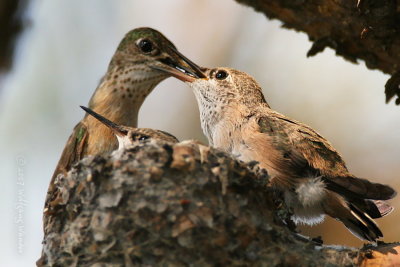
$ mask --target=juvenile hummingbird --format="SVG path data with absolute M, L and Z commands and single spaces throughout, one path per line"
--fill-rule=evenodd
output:
M 392 199 L 396 194 L 395 190 L 388 186 L 356 177 L 349 172 L 342 158 L 329 142 L 308 126 L 285 116 L 271 109 L 265 99 L 260 86 L 250 75 L 230 68 L 202 69 L 208 78 L 196 78 L 187 75 L 180 79 L 187 82 L 193 90 L 199 106 L 202 129 L 209 141 L 210 145 L 231 153 L 239 159 L 246 162 L 253 161 L 259 161 L 260 167 L 267 170 L 271 178 L 270 183 L 271 187 L 282 194 L 284 201 L 294 211 L 293 219 L 297 223 L 315 224 L 321 222 L 326 214 L 340 221 L 358 238 L 369 241 L 374 241 L 384 236 L 372 218 L 381 218 L 389 213 L 394 209 L 384 200 Z
M 204 77 L 203 73 L 199 70 L 197 66 L 179 52 L 178 52 L 173 43 L 156 30 L 149 28 L 137 28 L 127 33 L 120 43 L 112 58 L 107 71 L 91 98 L 89 104 L 90 108 L 102 114 L 115 123 L 132 127 L 137 127 L 138 113 L 143 102 L 157 84 L 172 74 L 177 77 L 183 76 L 194 77 Z M 60 159 L 52 177 L 47 194 L 45 206 L 45 213 L 51 209 L 51 202 L 57 197 L 54 193 L 54 181 L 58 174 L 67 172 L 73 164 L 88 155 L 94 155 L 115 150 L 119 145 L 111 129 L 91 116 L 86 115 L 75 127 L 65 146 Z
M 179 142 L 176 137 L 164 131 L 147 128 L 139 128 L 124 126 L 119 125 L 111 121 L 90 109 L 83 106 L 79 106 L 89 114 L 95 118 L 110 129 L 111 129 L 117 138 L 118 142 L 118 151 L 122 150 L 130 146 L 152 139 L 161 140 L 166 142 L 175 143 Z

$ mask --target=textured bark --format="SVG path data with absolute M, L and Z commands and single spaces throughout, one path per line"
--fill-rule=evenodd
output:
M 307 33 L 313 44 L 306 56 L 312 56 L 322 51 L 327 47 L 334 49 L 337 54 L 354 63 L 361 59 L 365 62 L 366 66 L 371 69 L 377 69 L 394 76 L 386 85 L 386 100 L 388 101 L 397 95 L 396 104 L 400 104 L 400 91 L 399 87 L 400 81 L 400 32 L 400 4 L 395 0 L 380 1 L 372 0 L 268 0 L 235 0 L 239 2 L 251 6 L 256 10 L 261 12 L 271 19 L 278 19 L 282 21 L 284 27 Z
M 12 59 L 14 51 L 16 38 L 21 31 L 23 27 L 22 17 L 21 15 L 26 5 L 26 0 L 4 0 L 0 2 L 0 71 L 8 70 L 12 64 Z
M 395 245 L 380 245 L 379 249 L 385 249 L 384 255 L 373 251 L 374 247 L 359 250 L 352 248 L 327 247 L 294 233 L 288 219 L 289 213 L 284 207 L 273 201 L 275 195 L 267 189 L 268 175 L 254 167 L 250 168 L 217 150 L 193 143 L 176 144 L 156 143 L 145 143 L 114 156 L 97 156 L 84 159 L 71 170 L 66 177 L 58 177 L 57 184 L 60 195 L 56 212 L 45 215 L 44 236 L 42 256 L 37 262 L 38 266 L 133 266 L 137 265 L 156 266 L 301 266 L 351 266 L 359 264 L 364 260 L 373 260 L 381 255 L 392 256 Z

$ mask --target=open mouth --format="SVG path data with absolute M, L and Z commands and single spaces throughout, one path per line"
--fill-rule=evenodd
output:
M 182 74 L 188 75 L 195 78 L 200 78 L 199 75 L 192 71 L 191 71 L 188 69 L 175 63 L 171 58 L 167 58 L 159 60 L 164 64 L 178 71 L 184 73 Z
M 171 49 L 177 56 L 179 58 L 187 64 L 190 68 L 185 67 L 178 63 L 174 61 L 171 57 L 167 57 L 159 60 L 164 64 L 151 66 L 152 68 L 163 71 L 183 81 L 188 82 L 192 82 L 197 79 L 202 78 L 206 78 L 205 74 L 202 71 L 200 67 L 180 53 L 180 52 L 175 49 L 171 48 Z
M 172 49 L 183 61 L 189 65 L 194 72 L 195 73 L 193 73 L 189 71 L 189 73 L 196 76 L 196 78 L 206 78 L 206 76 L 198 65 L 193 62 L 182 54 L 177 50 L 176 49 Z M 188 71 L 188 70 L 184 68 L 184 70 Z

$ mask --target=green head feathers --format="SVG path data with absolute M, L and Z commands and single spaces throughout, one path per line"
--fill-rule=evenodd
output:
M 175 48 L 174 44 L 170 41 L 162 34 L 158 31 L 154 29 L 146 27 L 141 27 L 143 28 L 137 28 L 132 30 L 128 32 L 120 43 L 118 47 L 118 50 L 124 50 L 129 44 L 134 43 L 138 40 L 141 39 L 149 39 L 153 41 L 155 43 L 163 46 L 166 45 Z

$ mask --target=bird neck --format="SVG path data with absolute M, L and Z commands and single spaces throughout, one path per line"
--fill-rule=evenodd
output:
M 232 141 L 232 135 L 234 132 L 239 131 L 244 121 L 246 121 L 248 117 L 252 116 L 254 109 L 247 106 L 247 105 L 240 103 L 231 103 L 224 105 L 199 105 L 200 109 L 200 115 L 201 125 L 204 133 L 208 139 L 209 143 L 214 146 L 222 148 L 223 147 L 228 147 L 230 146 L 224 143 Z M 223 145 L 220 143 L 223 141 Z
M 122 67 L 116 66 L 110 68 L 100 83 L 93 95 L 89 103 L 89 107 L 103 116 L 117 124 L 126 126 L 137 127 L 139 110 L 145 99 L 159 82 L 160 82 L 167 77 L 157 72 L 153 73 L 145 68 L 138 66 L 130 66 Z M 87 116 L 86 119 L 92 119 L 91 116 Z
M 133 127 L 137 127 L 138 123 L 138 116 L 139 110 L 145 99 L 152 91 L 154 87 L 166 77 L 157 73 L 152 73 L 144 69 L 137 66 L 131 66 L 128 68 L 114 67 L 109 70 L 100 83 L 93 95 L 89 103 L 89 107 L 93 110 L 116 124 Z M 88 130 L 88 137 L 86 151 L 87 155 L 92 155 L 109 151 L 110 152 L 114 150 L 118 147 L 118 143 L 113 132 L 107 127 L 96 119 L 91 116 L 86 115 L 83 121 Z

